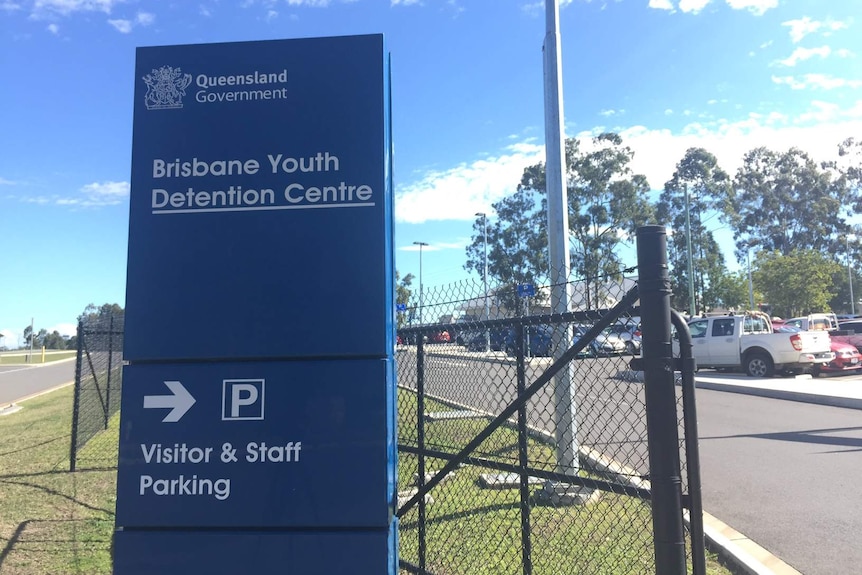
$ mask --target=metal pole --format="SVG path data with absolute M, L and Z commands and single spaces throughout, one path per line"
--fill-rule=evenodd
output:
M 853 290 L 852 268 L 851 263 L 851 259 L 849 245 L 849 234 L 846 238 L 847 251 L 848 269 L 848 275 L 849 289 L 851 308 L 851 315 L 855 315 L 855 304 Z
M 84 342 L 84 333 L 83 320 L 79 318 L 77 329 L 77 344 L 75 374 L 73 409 L 70 449 L 70 472 L 76 471 L 76 464 L 78 444 L 78 437 L 80 410 L 80 398 L 82 383 L 82 362 Z
M 666 228 L 653 225 L 637 228 L 637 249 L 642 327 L 642 351 L 647 422 L 648 448 L 656 573 L 663 575 L 684 575 L 686 571 L 686 560 L 682 502 L 678 423 L 671 337 L 670 283 L 667 260 Z
M 29 352 L 27 359 L 27 363 L 32 363 L 33 346 L 34 336 L 35 336 L 34 331 L 34 318 L 31 317 L 31 326 Z
M 424 242 L 414 241 L 413 244 L 419 246 L 419 324 L 422 325 L 423 323 L 422 314 L 423 316 L 423 291 L 422 268 L 422 251 L 424 246 L 428 246 L 428 243 Z
M 749 306 L 750 311 L 755 309 L 754 304 L 754 298 L 752 276 L 751 264 L 750 251 L 750 247 L 747 247 L 748 273 L 749 300 L 750 308 Z
M 694 317 L 697 313 L 694 291 L 693 264 L 690 217 L 688 187 L 686 183 L 684 187 L 685 213 L 686 236 L 687 252 L 687 264 L 688 286 L 690 305 L 689 315 Z
M 567 188 L 564 177 L 566 173 L 565 138 L 563 118 L 561 45 L 559 23 L 559 8 L 557 0 L 546 0 L 546 33 L 544 41 L 544 103 L 546 158 L 546 171 L 549 256 L 551 287 L 551 313 L 568 313 L 571 299 L 569 280 L 570 270 Z M 579 466 L 578 456 L 575 391 L 572 382 L 572 364 L 559 371 L 554 381 L 554 393 L 555 411 L 554 415 L 557 467 L 558 472 L 576 473 Z M 571 325 L 559 323 L 554 328 L 554 359 L 559 359 L 572 342 Z
M 488 255 L 487 232 L 487 218 L 486 213 L 475 213 L 482 218 L 483 224 L 484 265 L 484 272 L 483 270 L 485 320 L 488 321 L 490 317 L 488 294 Z M 490 329 L 486 328 L 485 332 L 486 338 L 486 344 L 485 349 L 486 353 L 490 351 Z

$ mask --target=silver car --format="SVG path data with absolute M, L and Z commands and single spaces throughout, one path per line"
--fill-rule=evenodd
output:
M 625 348 L 625 352 L 632 355 L 637 355 L 641 353 L 641 337 L 639 324 L 630 324 L 615 324 L 610 326 L 603 331 L 604 334 L 616 336 L 623 340 Z

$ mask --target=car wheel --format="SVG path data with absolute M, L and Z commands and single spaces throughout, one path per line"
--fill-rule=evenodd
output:
M 822 372 L 822 365 L 820 364 L 815 364 L 812 366 L 811 373 L 812 377 L 820 377 L 820 376 Z
M 626 341 L 625 344 L 625 348 L 627 353 L 631 355 L 635 355 L 636 353 L 636 349 L 634 345 L 631 341 Z
M 770 356 L 764 353 L 755 353 L 747 357 L 746 366 L 746 372 L 748 376 L 762 378 L 771 377 L 774 373 L 774 365 Z

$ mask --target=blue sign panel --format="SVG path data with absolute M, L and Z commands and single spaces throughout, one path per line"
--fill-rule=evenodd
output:
M 116 524 L 123 527 L 337 527 L 388 528 L 395 512 L 395 452 L 392 360 L 364 360 L 150 364 L 124 366 Z
M 535 297 L 535 286 L 532 284 L 518 284 L 517 288 L 517 292 L 520 297 Z
M 254 358 L 387 357 L 393 345 L 392 207 L 388 69 L 382 35 L 141 48 L 137 51 L 126 314 L 125 359 L 158 361 Z
M 398 573 L 397 558 L 397 521 L 389 529 L 352 532 L 235 532 L 231 531 L 189 532 L 164 531 L 154 532 L 118 532 L 115 537 L 114 572 L 126 575 L 187 575 L 191 574 L 222 575 L 252 574 L 257 575 L 282 575 L 286 573 L 301 575 L 366 574 Z

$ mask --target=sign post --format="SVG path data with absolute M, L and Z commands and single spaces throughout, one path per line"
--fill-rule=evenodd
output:
M 208 573 L 397 573 L 396 468 L 390 104 L 388 60 L 381 35 L 141 48 L 137 51 L 125 339 L 114 563 L 116 575 Z

